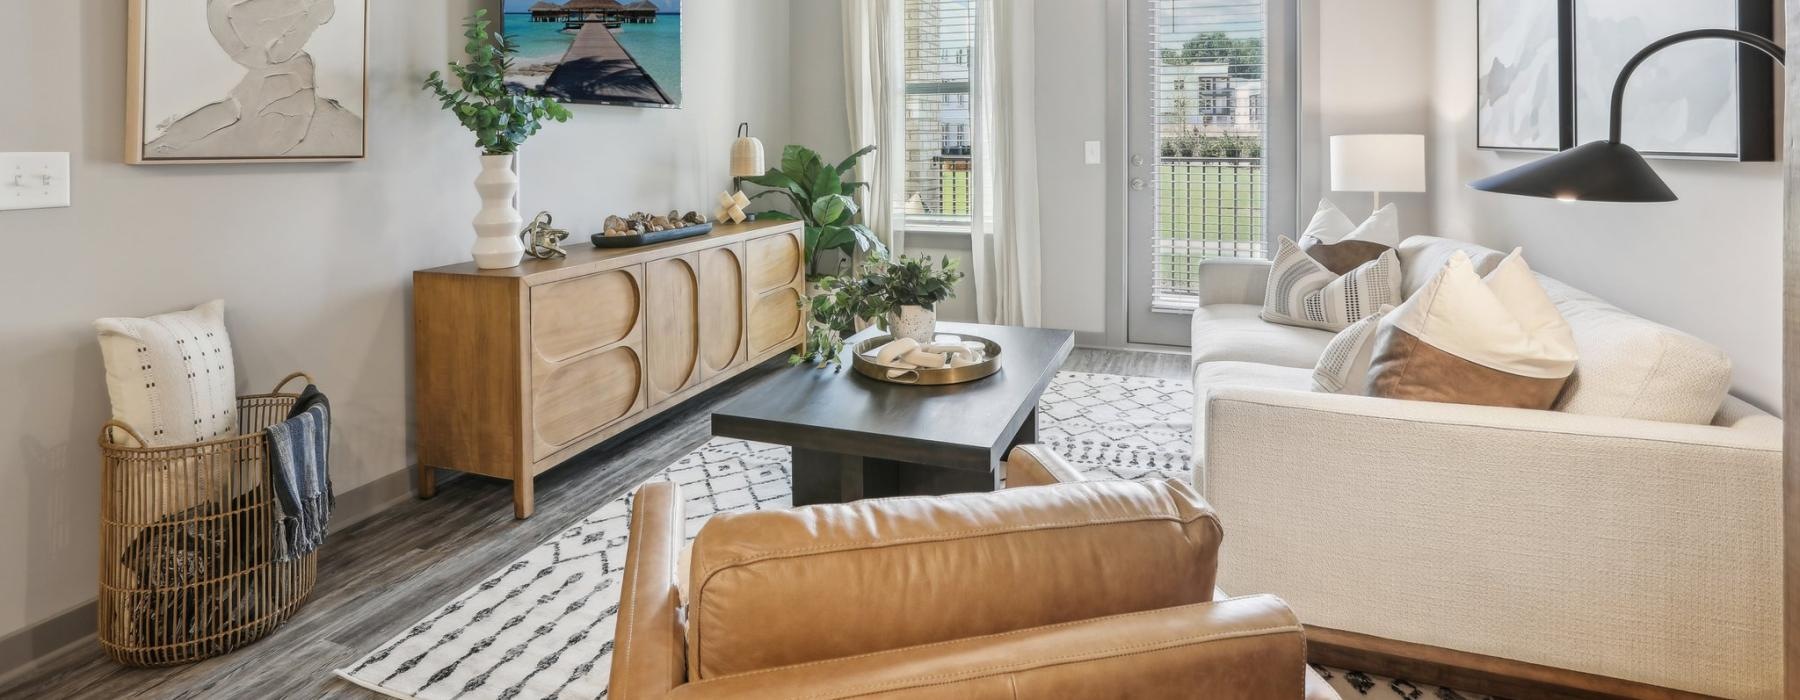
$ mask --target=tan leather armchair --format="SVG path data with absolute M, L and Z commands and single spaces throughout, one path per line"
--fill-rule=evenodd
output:
M 1338 698 L 1306 666 L 1302 626 L 1282 601 L 1271 596 L 1217 597 L 1213 584 L 1221 530 L 1213 510 L 1184 482 L 1081 482 L 1076 471 L 1047 451 L 1024 446 L 1013 453 L 1007 467 L 1009 489 L 1000 493 L 893 499 L 713 516 L 692 545 L 689 599 L 683 602 L 675 579 L 683 544 L 682 502 L 675 484 L 646 484 L 635 497 L 609 689 L 613 700 L 700 698 L 1197 698 Z

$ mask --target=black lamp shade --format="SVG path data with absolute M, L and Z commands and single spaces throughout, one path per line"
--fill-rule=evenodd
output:
M 1587 201 L 1641 203 L 1677 201 L 1677 197 L 1636 150 L 1625 144 L 1609 141 L 1595 141 L 1471 183 L 1474 189 L 1497 193 L 1557 199 L 1567 201 Z

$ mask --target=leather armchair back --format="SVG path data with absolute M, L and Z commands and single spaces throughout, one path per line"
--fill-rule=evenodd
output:
M 688 680 L 693 681 L 1082 620 L 1212 601 L 1221 529 L 1213 510 L 1188 484 L 1174 482 L 1093 482 L 1013 489 L 993 494 L 880 500 L 788 510 L 715 515 L 694 543 L 687 626 Z

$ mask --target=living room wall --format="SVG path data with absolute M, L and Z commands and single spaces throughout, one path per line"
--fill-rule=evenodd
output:
M 1590 292 L 1632 312 L 1698 336 L 1725 349 L 1735 364 L 1735 393 L 1768 410 L 1781 410 L 1781 330 L 1783 174 L 1780 164 L 1657 160 L 1651 162 L 1682 200 L 1658 205 L 1571 203 L 1477 192 L 1467 187 L 1467 182 L 1529 162 L 1537 155 L 1486 151 L 1475 149 L 1475 3 L 1435 3 L 1434 27 L 1423 36 L 1434 44 L 1430 170 L 1437 233 L 1503 249 L 1522 245 L 1533 268 Z
M 318 165 L 123 166 L 125 4 L 116 0 L 11 3 L 0 27 L 0 48 L 16 69 L 0 71 L 0 151 L 72 151 L 74 175 L 72 208 L 0 213 L 0 237 L 9 265 L 0 282 L 0 441 L 0 548 L 0 673 L 93 627 L 85 605 L 95 597 L 99 460 L 94 437 L 110 410 L 92 319 L 162 313 L 215 298 L 226 299 L 241 391 L 263 391 L 295 368 L 311 372 L 338 409 L 333 470 L 338 493 L 358 496 L 341 504 L 338 525 L 406 494 L 405 472 L 412 463 L 409 272 L 467 259 L 477 201 L 472 185 L 478 166 L 472 140 L 419 86 L 420 78 L 461 52 L 460 19 L 478 5 L 498 11 L 498 0 L 453 0 L 447 3 L 370 1 L 370 152 L 365 162 Z M 685 106 L 679 110 L 576 106 L 574 122 L 550 127 L 522 151 L 524 211 L 551 210 L 570 230 L 586 234 L 612 212 L 705 209 L 724 188 L 735 124 L 748 120 L 771 145 L 790 140 L 788 0 L 707 2 L 686 21 Z

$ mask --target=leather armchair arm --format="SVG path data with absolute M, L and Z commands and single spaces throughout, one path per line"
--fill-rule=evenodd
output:
M 1302 698 L 1306 688 L 1305 646 L 1299 621 L 1279 598 L 1262 595 L 1113 616 L 722 677 L 684 685 L 668 697 L 689 699 L 832 698 L 958 698 L 962 700 L 1087 697 L 1180 698 L 1209 697 L 1258 698 Z
M 618 700 L 642 700 L 663 698 L 685 680 L 686 648 L 682 624 L 679 619 L 675 564 L 685 539 L 679 488 L 672 483 L 651 483 L 640 488 L 633 501 L 629 543 L 616 628 L 608 697 Z
M 1020 445 L 1010 452 L 1005 463 L 1006 487 L 1033 486 L 1080 482 L 1084 480 L 1075 468 L 1044 445 Z

